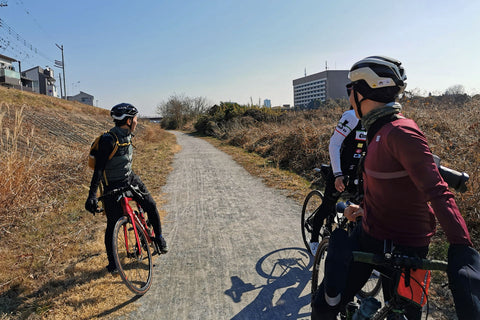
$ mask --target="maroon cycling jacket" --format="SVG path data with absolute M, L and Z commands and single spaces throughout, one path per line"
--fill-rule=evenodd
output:
M 382 240 L 389 239 L 400 245 L 419 247 L 428 245 L 436 227 L 435 216 L 436 216 L 450 243 L 472 245 L 466 224 L 455 202 L 453 194 L 449 191 L 447 183 L 443 181 L 431 153 L 424 135 L 413 120 L 400 118 L 386 124 L 374 135 L 369 143 L 364 164 L 364 182 L 365 194 L 363 206 L 364 210 L 363 227 L 365 231 L 373 237 Z

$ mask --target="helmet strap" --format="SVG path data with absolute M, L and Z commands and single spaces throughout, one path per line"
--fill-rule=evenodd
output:
M 368 98 L 363 97 L 362 101 L 361 99 L 360 101 L 358 97 L 358 93 L 354 88 L 353 91 L 355 103 L 357 107 L 357 112 L 360 118 L 360 120 L 363 116 L 363 114 L 361 108 L 361 102 L 362 102 Z
M 132 130 L 133 118 L 127 118 L 125 123 L 123 124 L 126 125 L 129 129 L 131 133 Z M 128 119 L 132 119 L 129 125 L 128 120 Z

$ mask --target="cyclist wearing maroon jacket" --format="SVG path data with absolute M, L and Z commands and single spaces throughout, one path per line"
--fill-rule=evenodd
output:
M 161 224 L 159 214 L 154 200 L 141 180 L 132 170 L 133 148 L 131 141 L 133 135 L 132 134 L 136 127 L 138 110 L 132 105 L 127 103 L 122 103 L 114 106 L 111 110 L 111 115 L 115 123 L 115 127 L 101 137 L 99 144 L 94 171 L 91 181 L 89 194 L 85 204 L 85 209 L 95 214 L 98 202 L 96 195 L 100 182 L 103 184 L 105 194 L 113 189 L 125 187 L 129 185 L 138 186 L 143 195 L 143 199 L 134 198 L 147 213 L 155 234 L 155 241 L 158 243 L 161 253 L 166 253 L 168 249 L 165 239 L 162 236 Z M 122 215 L 122 209 L 120 205 L 113 196 L 104 197 L 104 205 L 107 218 L 107 225 L 105 233 L 105 243 L 108 260 L 107 270 L 113 273 L 116 269 L 115 262 L 113 256 L 112 240 L 114 228 L 117 221 Z M 113 152 L 116 139 L 119 141 L 117 150 L 111 159 L 109 156 Z
M 350 245 L 357 250 L 380 254 L 384 254 L 384 240 L 391 240 L 397 250 L 405 254 L 426 257 L 430 240 L 435 232 L 435 216 L 440 223 L 450 244 L 456 246 L 473 246 L 464 220 L 447 185 L 442 178 L 435 163 L 425 137 L 413 120 L 407 119 L 401 115 L 401 105 L 395 102 L 406 86 L 406 76 L 401 62 L 387 57 L 372 56 L 355 63 L 348 74 L 351 81 L 347 86 L 350 102 L 367 130 L 367 150 L 363 163 L 364 199 L 360 206 L 352 205 L 346 209 L 345 215 L 350 221 L 363 216 L 361 226 L 351 238 Z M 360 263 L 347 263 L 343 270 L 340 266 L 330 274 L 325 273 L 325 278 L 316 294 L 312 303 L 312 319 L 335 319 L 336 315 L 354 296 L 363 286 L 372 272 L 372 265 Z M 394 282 L 382 276 L 383 292 L 385 300 L 391 299 Z M 421 319 L 421 308 L 412 304 L 406 311 L 408 320 Z M 343 279 L 334 286 L 329 286 L 329 278 Z

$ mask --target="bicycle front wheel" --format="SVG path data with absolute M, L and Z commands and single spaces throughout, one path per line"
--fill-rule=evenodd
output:
M 325 237 L 320 243 L 317 251 L 315 256 L 312 274 L 311 293 L 312 299 L 319 286 L 323 280 L 325 271 L 325 261 L 327 254 L 327 250 L 329 241 L 329 237 Z
M 138 223 L 135 224 L 138 234 L 138 243 L 136 238 L 134 228 L 132 222 L 125 216 L 118 220 L 114 228 L 113 247 L 115 262 L 120 275 L 123 281 L 132 292 L 138 295 L 142 295 L 146 293 L 150 287 L 152 279 L 153 267 L 152 255 L 146 237 Z
M 313 223 L 314 217 L 323 200 L 323 194 L 318 190 L 312 190 L 307 196 L 304 201 L 301 218 L 301 225 L 302 237 L 306 248 L 309 253 L 312 254 L 309 243 L 310 241 L 313 229 Z

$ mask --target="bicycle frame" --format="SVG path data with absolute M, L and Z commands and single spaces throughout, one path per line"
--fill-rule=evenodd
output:
M 127 192 L 123 192 L 121 195 L 119 200 L 121 204 L 124 215 L 129 217 L 129 218 L 132 223 L 134 231 L 136 243 L 140 243 L 138 232 L 135 221 L 137 222 L 141 229 L 140 231 L 144 233 L 149 244 L 152 240 L 148 231 L 147 223 L 141 213 L 142 212 L 135 212 L 130 205 L 129 202 L 134 200 L 133 197 L 130 197 L 125 194 Z M 126 237 L 127 233 L 126 227 L 124 227 L 124 231 L 127 251 L 129 248 L 128 237 Z M 138 246 L 139 254 L 142 255 L 142 250 L 141 246 Z

